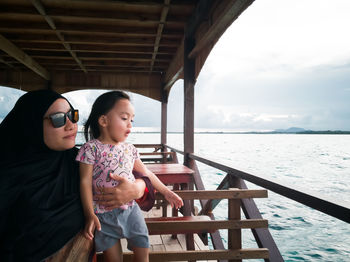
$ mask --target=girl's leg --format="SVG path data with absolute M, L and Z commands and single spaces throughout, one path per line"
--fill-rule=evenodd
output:
M 135 247 L 133 249 L 133 262 L 149 262 L 149 248 L 145 248 Z
M 123 257 L 121 245 L 120 240 L 118 240 L 115 245 L 114 245 L 110 248 L 104 251 L 103 254 L 104 262 L 121 262 L 123 261 Z

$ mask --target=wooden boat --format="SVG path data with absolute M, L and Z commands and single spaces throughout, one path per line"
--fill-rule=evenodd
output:
M 157 237 L 161 244 L 153 244 L 150 261 L 169 261 L 200 260 L 241 261 L 242 259 L 261 258 L 267 261 L 284 261 L 253 199 L 255 197 L 266 197 L 269 190 L 346 222 L 350 223 L 350 207 L 344 204 L 253 175 L 243 172 L 221 163 L 215 162 L 194 154 L 194 86 L 201 69 L 213 47 L 225 31 L 254 1 L 250 0 L 187 0 L 116 1 L 108 0 L 98 1 L 70 0 L 0 0 L 0 7 L 0 85 L 11 87 L 26 91 L 49 88 L 60 93 L 85 89 L 118 89 L 137 93 L 161 102 L 161 140 L 159 144 L 137 146 L 153 150 L 143 155 L 145 161 L 156 163 L 167 170 L 163 177 L 167 183 L 172 185 L 186 201 L 186 205 L 181 214 L 171 213 L 162 202 L 164 212 L 156 218 L 146 218 L 151 234 L 165 234 L 169 238 Z M 167 104 L 170 88 L 179 79 L 184 79 L 184 148 L 180 150 L 167 146 Z M 200 173 L 197 167 L 197 161 L 223 171 L 227 174 L 216 191 L 205 190 Z M 259 248 L 253 249 L 242 249 L 241 228 L 251 228 Z M 212 212 L 220 199 L 228 199 L 228 221 L 216 220 Z M 189 181 L 179 180 L 179 173 L 171 173 L 170 169 L 163 165 L 175 165 L 183 169 L 183 165 L 190 169 L 182 178 Z M 228 229 L 228 249 L 225 249 L 218 229 Z M 245 180 L 267 189 L 265 190 L 248 190 Z M 178 241 L 179 250 L 169 250 L 165 242 Z M 197 213 L 193 205 L 193 199 L 200 199 L 201 209 Z M 214 250 L 209 250 L 206 246 L 210 234 Z M 177 154 L 184 155 L 184 164 L 178 164 Z M 245 213 L 246 221 L 240 218 L 240 209 Z M 130 259 L 130 254 L 125 253 L 125 260 Z M 177 236 L 177 240 L 172 239 L 171 235 Z M 186 239 L 186 246 L 181 240 Z

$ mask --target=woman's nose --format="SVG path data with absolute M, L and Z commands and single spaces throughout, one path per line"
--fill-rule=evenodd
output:
M 72 123 L 70 119 L 67 117 L 66 116 L 66 121 L 65 130 L 72 130 L 74 127 L 74 123 Z

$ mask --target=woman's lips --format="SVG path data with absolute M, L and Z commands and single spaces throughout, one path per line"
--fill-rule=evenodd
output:
M 75 139 L 76 135 L 77 134 L 70 134 L 72 135 L 65 136 L 64 139 Z

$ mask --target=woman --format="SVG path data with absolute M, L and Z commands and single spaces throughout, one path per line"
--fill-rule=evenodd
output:
M 84 220 L 79 194 L 79 181 L 78 166 L 74 159 L 78 150 L 74 148 L 77 129 L 77 113 L 67 100 L 59 94 L 49 90 L 41 90 L 28 93 L 22 96 L 0 125 L 0 136 L 3 140 L 0 152 L 0 261 L 41 261 L 47 259 L 65 246 L 70 245 L 80 237 L 78 233 L 83 228 Z M 144 177 L 140 178 L 133 184 L 122 178 L 117 177 L 119 184 L 118 188 L 106 189 L 103 196 L 97 197 L 101 204 L 113 209 L 133 199 L 141 197 L 144 193 L 147 185 L 148 192 L 145 209 L 149 209 L 153 205 L 154 197 L 151 193 L 153 189 L 148 179 Z

